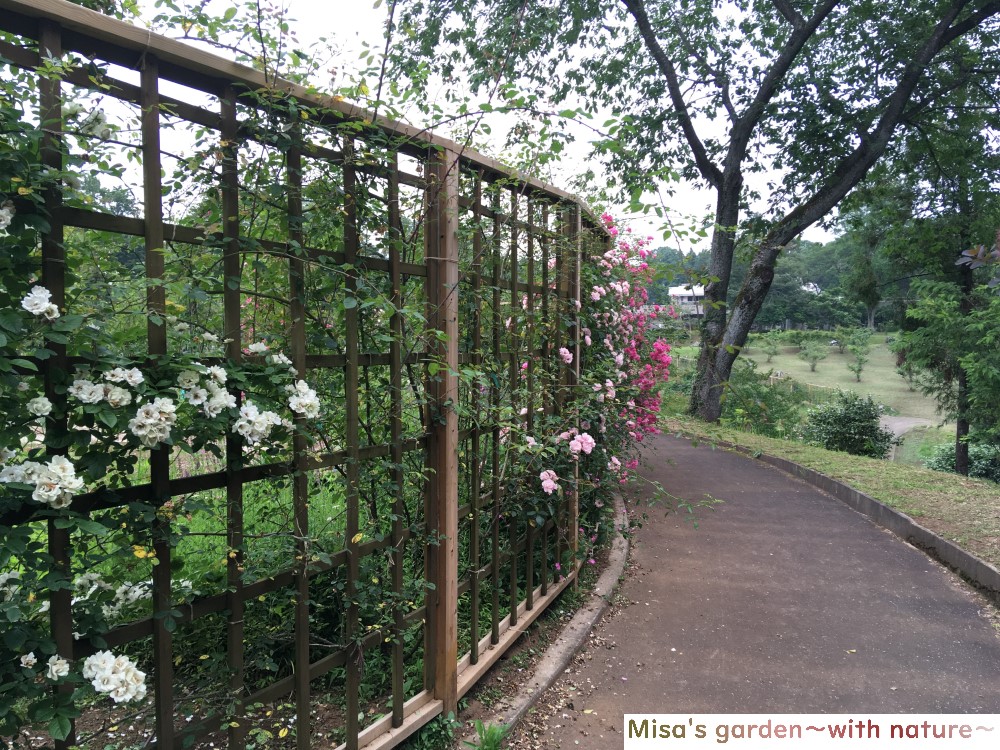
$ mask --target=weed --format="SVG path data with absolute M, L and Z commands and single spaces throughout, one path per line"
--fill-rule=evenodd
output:
M 477 734 L 478 742 L 463 741 L 466 746 L 480 750 L 500 750 L 503 740 L 506 736 L 509 730 L 509 725 L 484 724 L 481 720 L 476 719 L 474 725 Z

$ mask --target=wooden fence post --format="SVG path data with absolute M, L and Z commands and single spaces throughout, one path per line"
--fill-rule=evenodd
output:
M 424 659 L 432 681 L 434 698 L 443 701 L 443 714 L 457 712 L 458 486 L 458 420 L 455 408 L 458 402 L 458 223 L 459 195 L 458 154 L 446 149 L 430 151 L 427 164 L 428 177 L 426 235 L 428 329 L 441 333 L 429 346 L 430 359 L 427 380 L 427 394 L 430 419 L 427 446 L 427 465 L 429 469 L 427 530 L 429 538 L 427 568 L 429 580 L 434 586 L 427 622 L 430 649 Z
M 574 203 L 569 210 L 567 231 L 568 229 L 567 288 L 567 298 L 570 308 L 569 313 L 571 322 L 567 345 L 574 357 L 566 381 L 575 426 L 579 428 L 579 411 L 576 402 L 576 392 L 580 379 L 581 350 L 580 343 L 580 279 L 582 260 L 582 213 L 579 205 Z M 568 496 L 569 534 L 570 545 L 577 568 L 579 570 L 579 463 L 573 465 L 573 488 Z M 578 588 L 578 576 L 573 583 L 574 590 Z

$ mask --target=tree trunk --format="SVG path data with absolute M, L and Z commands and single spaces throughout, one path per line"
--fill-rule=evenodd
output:
M 716 219 L 711 248 L 709 274 L 715 280 L 708 283 L 705 288 L 704 314 L 701 325 L 701 348 L 689 408 L 690 413 L 711 421 L 717 421 L 721 413 L 721 398 L 732 365 L 721 371 L 717 355 L 727 328 L 727 294 L 730 282 L 735 244 L 735 229 L 739 219 L 739 202 L 742 179 L 738 174 L 734 177 L 727 174 L 718 196 L 716 211 Z
M 966 371 L 959 360 L 957 368 L 957 400 L 955 468 L 956 472 L 967 477 L 969 473 L 969 449 L 968 438 L 970 427 L 968 416 L 969 409 L 968 377 Z M 968 316 L 972 310 L 972 292 L 974 284 L 972 269 L 967 265 L 963 265 L 960 270 L 961 278 L 961 296 L 959 306 L 960 311 L 963 316 Z
M 742 287 L 733 304 L 728 322 L 717 343 L 709 348 L 703 341 L 698 374 L 692 397 L 692 413 L 707 421 L 717 421 L 721 415 L 722 395 L 730 377 L 733 365 L 748 336 L 753 322 L 762 305 L 774 277 L 774 264 L 782 247 L 765 239 L 756 252 Z M 702 362 L 706 363 L 702 370 Z

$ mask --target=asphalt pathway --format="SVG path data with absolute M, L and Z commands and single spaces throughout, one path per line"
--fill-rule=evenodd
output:
M 839 501 L 786 474 L 745 457 L 665 435 L 652 442 L 644 474 L 680 498 L 697 503 L 708 495 L 723 501 L 712 510 L 697 510 L 698 528 L 681 515 L 664 515 L 663 508 L 647 508 L 648 518 L 634 536 L 631 562 L 614 607 L 592 634 L 586 646 L 529 719 L 528 746 L 542 748 L 621 748 L 624 713 L 1000 713 L 1000 622 L 988 603 L 923 554 L 877 526 Z

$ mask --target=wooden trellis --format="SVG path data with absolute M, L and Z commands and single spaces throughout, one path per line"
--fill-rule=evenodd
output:
M 172 619 L 161 616 L 175 606 L 169 517 L 156 520 L 150 615 L 112 629 L 103 638 L 109 648 L 149 643 L 153 699 L 149 714 L 157 748 L 184 748 L 209 736 L 243 749 L 254 724 L 248 707 L 294 696 L 296 747 L 311 747 L 314 701 L 332 689 L 342 696 L 344 748 L 392 747 L 437 715 L 456 711 L 458 700 L 575 577 L 576 565 L 557 573 L 551 563 L 577 548 L 577 506 L 569 492 L 555 517 L 536 527 L 510 512 L 503 477 L 503 409 L 524 410 L 529 431 L 536 414 L 570 416 L 581 360 L 578 310 L 580 265 L 588 249 L 605 247 L 609 238 L 576 198 L 432 134 L 358 110 L 345 102 L 319 100 L 300 87 L 59 0 L 1 0 L 2 58 L 27 71 L 72 52 L 91 63 L 54 77 L 37 76 L 44 163 L 58 172 L 64 165 L 63 103 L 68 88 L 99 91 L 138 112 L 142 217 L 133 217 L 67 205 L 54 189 L 45 196 L 51 227 L 41 238 L 41 279 L 61 309 L 67 304 L 66 232 L 80 230 L 140 238 L 145 248 L 147 361 L 171 352 L 163 247 L 171 244 L 218 256 L 222 268 L 219 286 L 226 361 L 242 362 L 249 263 L 262 256 L 281 259 L 286 271 L 289 352 L 297 372 L 336 383 L 327 395 L 342 405 L 343 417 L 325 450 L 316 452 L 301 433 L 295 436 L 288 461 L 246 462 L 238 435 L 227 436 L 223 469 L 178 476 L 169 448 L 148 451 L 148 480 L 76 496 L 72 510 L 94 514 L 140 501 L 160 508 L 173 498 L 216 491 L 224 493 L 225 589 L 190 601 Z M 219 166 L 213 173 L 223 209 L 220 227 L 167 220 L 164 177 L 164 122 L 190 124 L 218 134 Z M 226 686 L 234 700 L 231 712 L 179 717 L 184 685 L 174 662 L 186 628 L 219 620 L 224 631 Z M 280 480 L 290 481 L 293 554 L 281 568 L 257 579 L 246 575 L 249 537 L 245 515 L 248 488 Z M 264 686 L 247 685 L 247 624 L 253 602 L 281 594 L 294 602 L 293 668 Z M 279 218 L 283 238 L 247 236 L 241 215 L 248 186 L 241 183 L 240 160 L 250 142 L 280 150 L 285 195 L 267 209 Z M 341 547 L 320 561 L 310 557 L 312 481 L 333 471 L 346 488 Z M 395 603 L 390 624 L 365 633 L 356 596 L 363 563 L 378 558 L 390 574 L 380 583 Z M 304 196 L 318 170 L 336 183 L 339 241 L 325 246 L 315 244 Z M 313 284 L 331 283 L 343 305 L 345 336 L 334 351 L 317 351 Z M 363 653 L 386 648 L 391 674 L 387 713 L 376 720 L 365 719 Z M 312 639 L 323 613 L 313 610 L 318 590 L 343 580 L 343 640 L 318 655 Z M 50 622 L 60 655 L 76 661 L 96 648 L 75 639 L 71 591 L 51 592 Z M 44 531 L 55 565 L 71 576 L 74 555 L 69 532 L 50 521 Z M 41 365 L 50 401 L 67 398 L 56 387 L 56 375 L 79 361 L 65 344 Z M 404 685 L 407 651 L 402 633 L 421 631 L 422 684 Z M 423 298 L 428 344 L 409 345 L 403 306 Z M 276 102 L 308 110 L 308 123 L 270 118 L 271 133 L 249 120 Z M 365 287 L 385 288 L 391 311 L 381 318 L 355 304 Z M 430 587 L 404 606 L 404 568 L 417 560 Z M 406 493 L 421 492 L 423 518 L 407 523 Z M 364 535 L 373 515 L 391 519 L 379 539 Z M 5 525 L 35 522 L 28 508 L 0 520 Z M 563 346 L 574 354 L 574 368 L 557 366 L 555 354 Z M 486 382 L 459 378 L 462 368 L 492 373 Z M 365 211 L 372 192 L 378 195 L 378 223 Z M 503 403 L 515 391 L 527 393 L 525 403 Z M 178 85 L 198 97 L 165 93 Z M 72 735 L 58 745 L 67 748 L 80 738 Z M 316 278 L 336 271 L 336 282 Z M 381 339 L 367 329 L 382 325 Z

